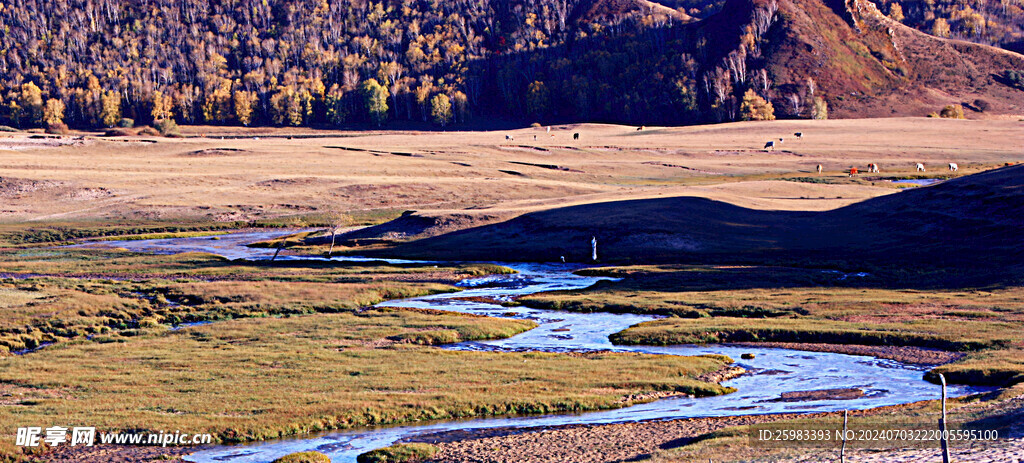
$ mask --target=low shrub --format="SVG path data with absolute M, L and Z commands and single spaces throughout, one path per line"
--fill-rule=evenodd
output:
M 132 128 L 135 126 L 135 122 L 133 119 L 129 118 L 122 118 L 119 122 L 118 126 L 124 128 Z
M 964 113 L 963 106 L 959 104 L 952 104 L 944 107 L 938 115 L 943 118 L 960 119 L 965 119 Z
M 61 135 L 69 133 L 69 128 L 66 124 L 62 123 L 56 123 L 54 124 L 49 124 L 46 129 L 46 133 L 51 134 L 56 134 Z
M 118 137 L 131 136 L 135 135 L 134 131 L 123 128 L 112 128 L 114 129 L 109 129 L 104 132 L 104 136 L 109 137 Z
M 357 463 L 409 463 L 420 462 L 430 458 L 437 453 L 439 449 L 433 445 L 422 443 L 411 443 L 407 444 L 398 444 L 364 453 L 357 457 Z
M 180 136 L 179 128 L 176 122 L 171 118 L 167 118 L 157 122 L 156 127 L 160 134 L 169 137 L 175 137 Z
M 331 459 L 326 455 L 322 453 L 314 451 L 309 451 L 305 452 L 299 452 L 286 455 L 273 461 L 272 463 L 331 463 Z

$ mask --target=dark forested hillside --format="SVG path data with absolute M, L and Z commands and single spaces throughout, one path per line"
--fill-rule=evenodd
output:
M 645 124 L 668 124 L 776 117 L 824 117 L 848 83 L 815 84 L 815 74 L 772 66 L 773 54 L 792 37 L 792 26 L 808 19 L 790 13 L 789 0 L 767 1 L 731 0 L 716 15 L 714 2 L 625 0 L 198 0 L 21 0 L 0 5 L 0 123 L 20 127 L 109 127 L 118 125 L 179 123 L 303 125 L 331 126 L 416 121 L 446 126 L 497 117 L 525 122 L 601 121 Z M 869 44 L 855 61 L 891 59 L 869 54 L 886 47 Z M 875 89 L 908 85 L 906 73 L 877 85 Z

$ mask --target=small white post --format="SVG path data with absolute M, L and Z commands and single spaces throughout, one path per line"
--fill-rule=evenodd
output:
M 941 400 L 942 414 L 939 422 L 940 426 L 940 438 L 943 463 L 950 463 L 950 457 L 948 444 L 946 404 L 947 400 L 947 384 L 944 375 L 940 373 L 938 376 L 941 382 L 942 392 Z
M 840 463 L 845 463 L 845 451 L 847 443 L 848 425 L 848 410 L 844 410 L 843 437 L 842 444 L 840 454 Z

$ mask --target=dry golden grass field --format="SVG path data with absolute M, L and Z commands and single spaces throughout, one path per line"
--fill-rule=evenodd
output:
M 914 164 L 924 162 L 928 175 L 948 175 L 947 162 L 958 162 L 961 175 L 1024 159 L 1024 130 L 1017 120 L 948 120 L 917 118 L 857 120 L 753 122 L 677 128 L 635 127 L 591 124 L 490 132 L 314 132 L 286 129 L 251 132 L 238 129 L 203 127 L 187 129 L 185 138 L 30 138 L 26 133 L 0 137 L 0 222 L 5 223 L 208 221 L 251 220 L 339 211 L 376 222 L 408 209 L 429 212 L 467 209 L 476 216 L 507 217 L 526 211 L 588 202 L 663 196 L 702 196 L 756 209 L 827 210 L 898 190 L 893 185 L 863 177 L 851 180 L 843 173 L 854 165 L 864 172 L 868 163 L 878 163 L 883 177 L 918 176 Z M 823 183 L 779 181 L 786 177 L 816 177 Z M 767 140 L 777 140 L 773 153 L 761 149 Z M 819 176 L 814 169 L 819 163 L 826 170 Z

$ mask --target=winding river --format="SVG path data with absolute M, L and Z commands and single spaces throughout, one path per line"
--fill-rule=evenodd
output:
M 333 432 L 283 440 L 210 448 L 185 457 L 187 461 L 202 463 L 226 462 L 245 463 L 265 463 L 292 452 L 315 450 L 328 454 L 334 462 L 354 462 L 358 454 L 415 436 L 447 431 L 510 427 L 532 427 L 577 424 L 597 424 L 681 418 L 862 409 L 938 398 L 938 388 L 922 379 L 924 368 L 866 356 L 718 345 L 692 346 L 617 346 L 610 343 L 607 336 L 637 323 L 652 320 L 654 316 L 626 314 L 558 312 L 519 307 L 509 307 L 457 299 L 475 296 L 503 300 L 544 291 L 585 288 L 604 278 L 573 275 L 579 266 L 560 264 L 501 263 L 520 273 L 467 279 L 459 283 L 463 292 L 383 302 L 380 306 L 427 308 L 502 317 L 528 318 L 537 322 L 539 327 L 507 339 L 449 345 L 446 350 L 530 350 L 563 351 L 600 350 L 678 355 L 723 354 L 739 360 L 744 352 L 755 354 L 754 358 L 735 363 L 751 372 L 722 384 L 737 388 L 738 392 L 722 396 L 703 398 L 671 398 L 614 410 L 573 414 L 475 419 Z M 234 259 L 269 259 L 274 250 L 244 247 L 249 242 L 271 238 L 284 232 L 248 232 L 209 237 L 110 242 L 104 244 L 141 252 L 172 253 L 196 251 L 213 253 Z M 858 399 L 793 402 L 771 401 L 785 392 L 857 387 L 866 393 Z M 990 389 L 955 385 L 949 391 L 953 397 Z M 316 257 L 282 256 L 279 260 L 320 259 Z M 353 257 L 335 257 L 337 261 L 367 260 Z M 412 261 L 391 260 L 398 264 Z

